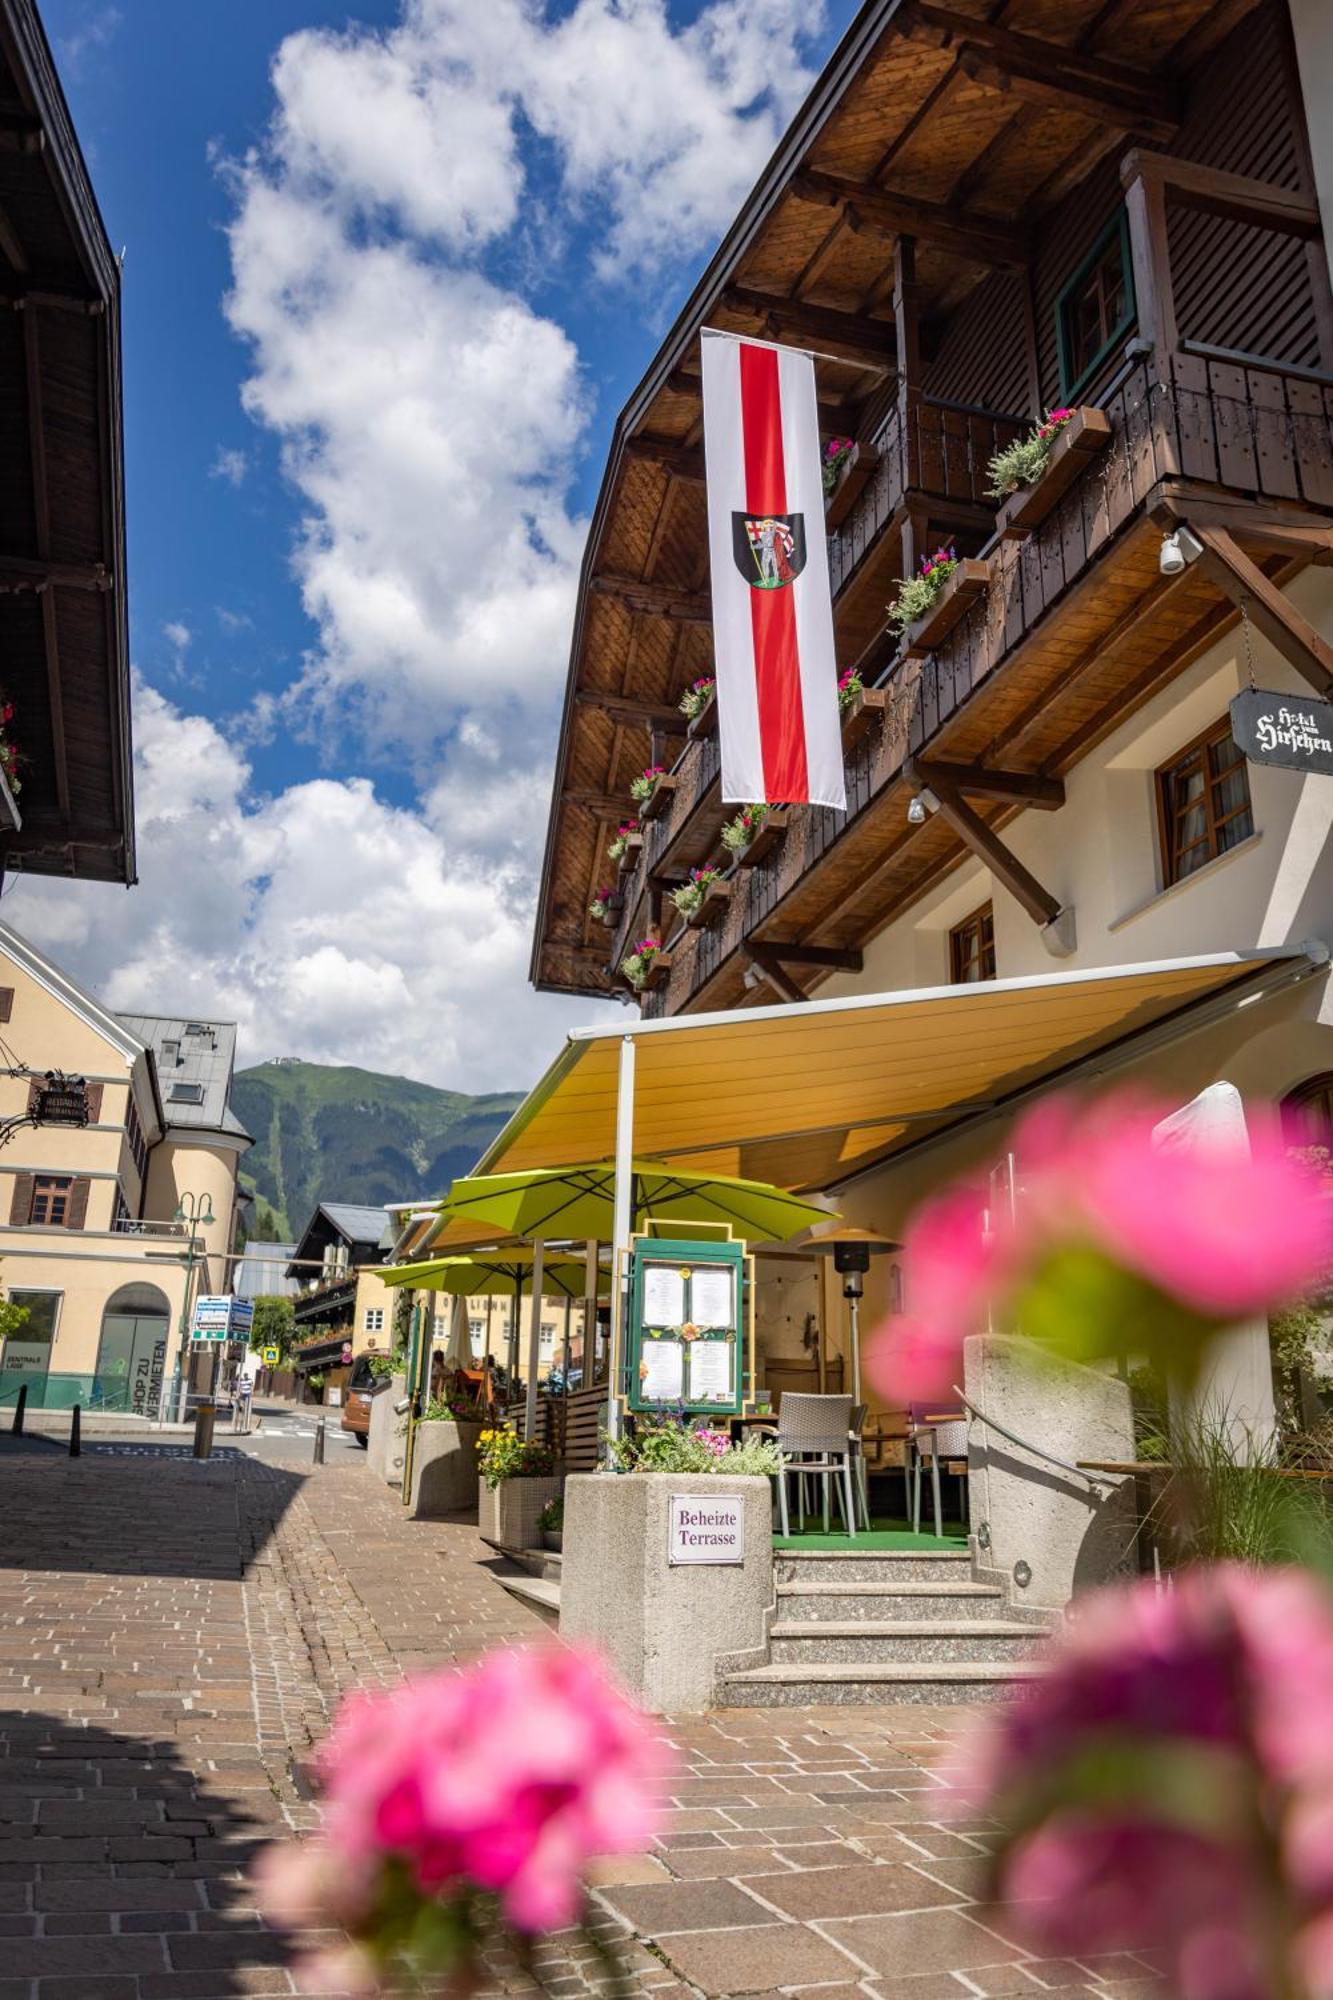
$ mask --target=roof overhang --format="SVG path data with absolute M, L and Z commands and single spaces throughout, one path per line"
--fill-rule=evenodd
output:
M 1032 1091 L 1134 1052 L 1154 1036 L 1184 1034 L 1213 1016 L 1326 969 L 1328 948 L 1312 944 L 1294 949 L 1230 952 L 1172 960 L 651 1021 L 576 1032 L 478 1164 L 480 1174 L 577 1164 L 609 1157 L 615 1149 L 620 1043 L 629 1035 L 636 1043 L 633 1147 L 636 1155 L 763 1179 L 793 1190 L 827 1189 L 973 1118 L 1002 1111 Z

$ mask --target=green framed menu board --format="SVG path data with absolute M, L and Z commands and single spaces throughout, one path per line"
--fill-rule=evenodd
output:
M 628 1339 L 626 1345 L 627 1400 L 632 1411 L 643 1413 L 668 1408 L 723 1415 L 739 1414 L 752 1367 L 748 1259 L 740 1242 L 685 1238 L 637 1237 L 630 1251 Z

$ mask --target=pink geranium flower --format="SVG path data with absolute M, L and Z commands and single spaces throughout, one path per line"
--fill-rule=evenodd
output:
M 980 1722 L 964 1746 L 959 1800 L 1012 1828 L 996 1864 L 996 1883 L 1028 1948 L 1043 1955 L 1157 1948 L 1174 1959 L 1174 1989 L 1187 2000 L 1260 2000 L 1297 1990 L 1292 1971 L 1302 1965 L 1314 1992 L 1327 1992 L 1333 1962 L 1333 1596 L 1312 1574 L 1226 1566 L 1183 1573 L 1167 1593 L 1147 1583 L 1089 1598 L 1022 1700 Z
M 568 1925 L 579 1916 L 586 1865 L 596 1856 L 637 1851 L 649 1842 L 656 1827 L 652 1794 L 665 1766 L 661 1744 L 648 1722 L 615 1688 L 596 1659 L 571 1647 L 497 1651 L 462 1671 L 451 1669 L 414 1678 L 394 1690 L 359 1693 L 346 1700 L 319 1758 L 326 1808 L 323 1833 L 300 1850 L 278 1850 L 260 1869 L 261 1902 L 284 1928 L 319 1922 L 351 1929 L 357 1965 L 385 1963 L 402 1916 L 403 1881 L 421 1900 L 465 1903 L 479 1893 L 495 1896 L 504 1921 L 527 1935 Z
M 1016 1126 L 1011 1143 L 1019 1180 L 1014 1209 L 987 1216 L 974 1192 L 957 1190 L 922 1207 L 909 1229 L 904 1249 L 909 1317 L 891 1322 L 870 1348 L 871 1371 L 883 1391 L 903 1402 L 940 1393 L 956 1382 L 963 1340 L 985 1329 L 989 1316 L 1006 1331 L 1021 1330 L 1040 1304 L 1043 1334 L 1048 1334 L 1063 1259 L 1127 1275 L 1145 1300 L 1156 1299 L 1172 1310 L 1177 1351 L 1158 1358 L 1187 1375 L 1216 1330 L 1299 1297 L 1325 1269 L 1333 1250 L 1333 1207 L 1320 1182 L 1286 1152 L 1274 1121 L 1252 1115 L 1249 1146 L 1183 1147 L 1159 1143 L 1154 1130 L 1163 1113 L 1125 1095 L 1085 1107 L 1070 1098 L 1048 1098 Z M 1125 1294 L 1106 1283 L 1104 1325 L 1081 1288 L 1077 1326 L 1067 1327 L 1068 1348 L 1086 1360 L 1118 1353 L 1135 1330 L 1126 1323 Z

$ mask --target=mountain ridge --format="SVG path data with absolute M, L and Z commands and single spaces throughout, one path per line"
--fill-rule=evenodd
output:
M 256 1142 L 241 1164 L 241 1182 L 269 1212 L 279 1240 L 297 1239 L 320 1200 L 376 1205 L 438 1197 L 453 1179 L 468 1171 L 523 1098 L 523 1092 L 494 1092 L 472 1095 L 349 1065 L 325 1065 L 285 1056 L 234 1073 L 231 1105 Z

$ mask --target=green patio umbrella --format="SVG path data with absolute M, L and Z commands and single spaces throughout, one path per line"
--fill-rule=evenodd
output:
M 463 1178 L 455 1182 L 441 1207 L 441 1243 L 447 1243 L 450 1224 L 485 1225 L 526 1240 L 611 1240 L 613 1229 L 615 1162 L 605 1161 L 582 1166 Z M 679 1171 L 649 1159 L 633 1162 L 632 1217 L 635 1228 L 651 1217 L 688 1223 L 725 1224 L 747 1242 L 781 1241 L 808 1227 L 831 1219 L 828 1210 L 767 1183 Z
M 490 1253 L 482 1252 L 456 1255 L 379 1268 L 378 1274 L 386 1285 L 445 1292 L 457 1296 L 525 1296 L 531 1293 L 534 1259 L 531 1247 L 519 1244 Z M 550 1253 L 543 1261 L 542 1296 L 581 1299 L 586 1295 L 586 1261 Z M 609 1274 L 602 1271 L 599 1275 L 599 1294 L 605 1296 L 609 1288 Z

